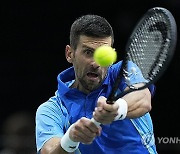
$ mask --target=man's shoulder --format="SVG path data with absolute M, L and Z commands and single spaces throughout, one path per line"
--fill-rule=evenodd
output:
M 60 102 L 62 101 L 58 100 L 57 96 L 54 96 L 52 97 L 48 100 L 45 102 L 44 102 L 38 106 L 36 113 L 37 112 L 44 112 L 45 111 L 47 112 L 50 111 L 48 112 L 53 111 L 57 111 L 61 109 L 61 107 Z

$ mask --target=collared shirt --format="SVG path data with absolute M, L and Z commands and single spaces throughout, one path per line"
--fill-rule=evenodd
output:
M 108 97 L 112 89 L 113 84 L 118 74 L 118 71 L 121 66 L 122 62 L 121 61 L 109 67 L 107 75 L 100 87 L 89 94 L 84 93 L 75 88 L 69 88 L 73 83 L 75 79 L 74 68 L 72 67 L 60 73 L 57 78 L 58 82 L 58 89 L 55 94 L 55 96 L 51 97 L 48 101 L 40 105 L 37 110 L 36 115 L 36 137 L 37 151 L 39 152 L 42 147 L 46 141 L 53 137 L 62 137 L 69 127 L 72 124 L 82 117 L 92 118 L 92 114 L 96 105 L 99 96 L 103 96 Z M 119 153 L 124 154 L 144 154 L 148 153 L 155 154 L 156 150 L 154 139 L 153 128 L 152 121 L 149 113 L 147 113 L 143 116 L 135 119 L 130 119 L 126 118 L 123 120 L 115 121 L 108 125 L 102 125 L 102 131 L 101 136 L 97 137 L 91 145 L 80 144 L 78 150 L 74 153 L 89 154 L 97 153 L 100 154 L 115 154 Z M 137 66 L 131 62 L 127 65 L 129 66 L 128 83 L 130 85 L 143 82 L 147 82 L 143 77 L 141 72 Z M 119 85 L 118 94 L 122 91 L 127 87 L 127 83 L 123 79 Z M 153 95 L 154 87 L 153 84 L 149 89 Z

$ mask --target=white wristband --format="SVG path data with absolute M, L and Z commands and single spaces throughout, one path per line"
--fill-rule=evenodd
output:
M 69 134 L 71 127 L 72 129 L 73 123 L 68 129 L 67 131 L 61 139 L 61 143 L 60 143 L 62 148 L 66 151 L 69 152 L 73 152 L 78 148 L 79 144 L 79 142 L 75 142 L 70 139 Z
M 115 103 L 119 105 L 118 111 L 118 115 L 115 117 L 114 121 L 121 120 L 125 119 L 126 115 L 127 115 L 128 107 L 127 103 L 124 99 L 120 98 L 115 102 Z

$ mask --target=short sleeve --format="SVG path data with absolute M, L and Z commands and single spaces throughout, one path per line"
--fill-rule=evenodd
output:
M 138 66 L 134 63 L 130 61 L 128 64 L 128 69 L 129 75 L 128 73 L 129 80 L 127 81 L 131 81 L 127 84 L 132 85 L 137 83 L 148 82 L 143 76 L 143 75 L 141 71 Z M 154 96 L 155 90 L 155 85 L 153 84 L 151 84 L 148 88 L 151 93 L 152 96 Z
M 47 101 L 49 102 L 44 103 L 38 107 L 37 111 L 36 112 L 36 141 L 37 151 L 39 151 L 42 147 L 46 141 L 53 137 L 62 137 L 64 134 L 64 129 L 66 121 L 66 117 L 59 105 L 55 102 Z
M 139 83 L 147 82 L 147 81 L 143 76 L 143 75 L 141 71 L 137 65 L 131 61 L 129 61 L 127 67 L 128 65 L 127 69 L 128 75 L 127 73 L 127 78 L 125 79 L 127 84 L 130 85 L 136 84 Z
M 128 61 L 127 70 L 127 77 L 122 79 L 121 83 L 120 81 L 119 89 L 117 90 L 117 94 L 115 95 L 117 95 L 123 91 L 126 87 L 131 85 L 140 83 L 144 83 L 148 82 L 143 76 L 143 75 L 140 69 L 136 64 L 131 61 Z M 122 65 L 122 61 L 119 62 L 115 64 L 111 67 L 110 72 L 113 76 L 114 77 L 111 77 L 114 83 L 118 75 L 119 69 Z M 154 86 L 153 84 L 148 87 L 150 91 L 152 96 L 154 96 L 155 90 L 155 84 Z

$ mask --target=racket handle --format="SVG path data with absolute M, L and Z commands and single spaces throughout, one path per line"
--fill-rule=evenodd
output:
M 102 124 L 98 122 L 93 118 L 90 120 L 98 127 Z

